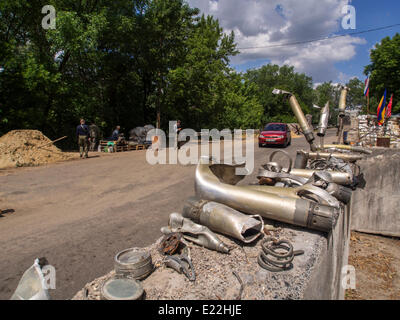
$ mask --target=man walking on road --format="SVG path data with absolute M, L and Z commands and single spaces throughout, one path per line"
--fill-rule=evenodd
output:
M 174 132 L 176 135 L 174 145 L 174 149 L 180 149 L 180 145 L 181 146 L 178 140 L 178 138 L 179 134 L 182 129 L 181 125 L 181 121 L 180 120 L 176 120 L 178 121 L 174 124 L 173 130 L 174 128 Z
M 80 153 L 80 157 L 82 158 L 84 153 L 84 158 L 88 158 L 88 145 L 90 132 L 89 127 L 85 124 L 85 120 L 81 118 L 80 122 L 80 126 L 79 124 L 76 129 L 76 133 L 78 140 L 79 147 Z

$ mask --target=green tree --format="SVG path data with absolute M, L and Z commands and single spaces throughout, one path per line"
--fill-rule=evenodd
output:
M 316 87 L 314 92 L 315 100 L 315 104 L 322 108 L 329 100 L 330 111 L 329 124 L 333 125 L 337 125 L 338 110 L 338 106 L 340 93 L 340 87 L 336 85 L 333 85 L 331 81 L 329 82 L 325 82 L 321 84 Z M 315 118 L 319 119 L 319 115 Z
M 274 88 L 282 89 L 290 92 L 294 94 L 302 108 L 304 113 L 316 113 L 312 109 L 314 94 L 313 95 L 312 78 L 304 74 L 295 72 L 294 67 L 285 65 L 281 67 L 269 64 L 260 68 L 247 71 L 245 77 L 250 83 L 254 83 L 257 87 L 256 94 L 257 98 L 264 108 L 264 122 L 278 121 L 291 122 L 297 122 L 287 101 L 280 95 L 271 94 Z
M 175 117 L 172 119 L 181 118 L 185 125 L 197 129 L 213 127 L 218 128 L 227 128 L 250 127 L 255 123 L 243 114 L 234 122 L 230 120 L 233 115 L 228 113 L 234 110 L 240 113 L 239 109 L 248 108 L 247 104 L 253 102 L 252 98 L 247 96 L 247 85 L 242 80 L 241 76 L 232 71 L 229 66 L 229 57 L 237 53 L 235 47 L 233 34 L 225 35 L 218 22 L 211 17 L 202 16 L 197 22 L 186 42 L 187 53 L 181 66 L 169 71 L 167 78 L 166 101 L 169 107 L 169 114 Z
M 364 96 L 364 89 L 365 85 L 362 81 L 355 77 L 355 78 L 350 79 L 348 83 L 346 83 L 346 87 L 350 89 L 347 95 L 347 107 L 352 108 L 360 107 L 363 108 L 366 104 L 366 99 Z
M 234 34 L 226 35 L 213 17 L 198 17 L 199 9 L 191 8 L 184 0 L 79 0 L 2 0 L 0 4 L 0 68 L 0 135 L 15 128 L 33 128 L 41 130 L 52 139 L 68 134 L 70 140 L 63 140 L 64 147 L 75 146 L 74 129 L 81 116 L 100 126 L 105 136 L 109 136 L 114 125 L 120 125 L 125 132 L 134 127 L 150 123 L 155 124 L 157 117 L 161 116 L 161 125 L 165 130 L 168 126 L 168 120 L 181 118 L 186 126 L 197 128 L 226 126 L 247 127 L 256 125 L 258 118 L 259 102 L 250 93 L 254 87 L 229 68 L 229 57 L 236 54 Z M 48 4 L 54 5 L 57 14 L 56 29 L 47 31 L 40 26 L 44 16 L 41 12 L 42 7 Z M 233 114 L 237 114 L 235 122 Z
M 242 75 L 233 72 L 224 80 L 227 82 L 226 86 L 226 90 L 222 96 L 222 103 L 224 106 L 223 116 L 220 120 L 218 126 L 221 130 L 223 128 L 238 129 L 259 128 L 264 124 L 262 123 L 263 117 L 264 109 L 260 102 L 259 102 L 255 93 L 257 89 L 256 85 L 244 79 Z
M 394 94 L 393 101 L 393 106 L 392 114 L 400 112 L 400 100 L 399 102 L 400 94 L 400 34 L 396 33 L 392 38 L 388 37 L 383 38 L 380 42 L 376 44 L 374 49 L 371 50 L 370 57 L 371 63 L 365 67 L 364 72 L 366 75 L 370 75 L 370 96 L 375 98 L 373 103 L 372 98 L 370 102 L 371 107 L 370 110 L 375 111 L 377 107 L 377 100 L 379 102 L 386 88 L 388 95 Z

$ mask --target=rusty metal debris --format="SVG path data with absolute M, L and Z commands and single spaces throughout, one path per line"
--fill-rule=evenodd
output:
M 164 255 L 173 255 L 178 249 L 181 242 L 182 237 L 182 233 L 174 232 L 172 233 L 164 236 L 163 240 L 161 241 L 160 248 L 160 252 Z
M 160 244 L 159 249 L 160 253 L 165 256 L 163 261 L 166 266 L 173 269 L 179 273 L 183 273 L 190 281 L 195 281 L 196 278 L 194 268 L 190 256 L 190 250 L 183 241 L 183 234 L 179 232 L 172 232 L 165 235 Z

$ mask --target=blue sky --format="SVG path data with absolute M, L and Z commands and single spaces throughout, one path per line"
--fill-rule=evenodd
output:
M 400 1 L 396 0 L 383 0 L 379 1 L 369 0 L 356 0 L 351 3 L 356 8 L 357 20 L 356 31 L 367 30 L 376 27 L 396 24 L 400 23 Z M 355 57 L 348 61 L 337 63 L 336 67 L 343 73 L 356 76 L 365 80 L 365 75 L 363 74 L 364 66 L 370 64 L 369 50 L 384 37 L 393 37 L 396 33 L 400 33 L 400 26 L 392 28 L 368 33 L 359 36 L 363 38 L 368 42 L 366 44 L 357 46 L 357 53 Z
M 237 71 L 244 71 L 250 68 L 256 68 L 268 63 L 285 64 L 293 65 L 298 72 L 304 72 L 313 77 L 314 83 L 320 83 L 326 81 L 339 82 L 343 83 L 355 76 L 362 80 L 366 79 L 363 74 L 364 66 L 370 63 L 369 56 L 370 49 L 384 37 L 388 36 L 392 37 L 396 32 L 400 33 L 400 26 L 389 29 L 357 35 L 348 35 L 350 33 L 400 23 L 400 0 L 302 0 L 187 0 L 191 5 L 199 8 L 202 12 L 212 15 L 219 20 L 221 25 L 226 32 L 234 31 L 239 48 L 258 47 L 250 50 L 241 50 L 241 54 L 232 58 L 231 64 Z M 349 4 L 356 8 L 356 30 L 344 30 L 341 24 L 343 16 L 342 7 Z M 333 39 L 293 46 L 259 48 L 259 47 L 303 41 L 347 33 L 347 36 Z

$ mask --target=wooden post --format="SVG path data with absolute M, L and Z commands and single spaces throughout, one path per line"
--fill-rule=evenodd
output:
M 158 85 L 157 93 L 156 112 L 156 128 L 159 129 L 160 129 L 161 125 L 161 121 L 160 117 L 161 109 L 161 74 L 159 71 L 158 75 L 160 78 Z
M 68 137 L 66 136 L 59 138 L 55 140 L 49 142 L 45 144 L 39 146 L 36 148 L 42 148 L 46 146 L 50 145 L 54 143 L 64 139 Z

